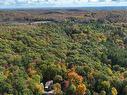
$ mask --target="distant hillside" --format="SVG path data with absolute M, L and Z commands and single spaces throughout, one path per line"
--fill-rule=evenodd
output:
M 68 19 L 72 21 L 79 22 L 87 22 L 95 20 L 101 20 L 103 22 L 127 22 L 127 10 L 123 10 L 127 8 L 125 7 L 98 7 L 94 8 L 79 8 L 77 9 L 73 8 L 65 9 L 66 8 L 60 9 L 34 9 L 22 10 L 24 9 L 18 10 L 6 10 L 0 11 L 0 23 L 5 23 L 18 22 L 22 23 L 27 22 L 44 21 L 46 20 L 53 21 L 59 21 L 57 22 L 68 20 Z

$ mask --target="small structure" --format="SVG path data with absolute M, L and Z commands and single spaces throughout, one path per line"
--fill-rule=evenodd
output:
M 52 91 L 46 91 L 45 90 L 44 95 L 54 95 L 54 90 L 50 90 Z
M 53 80 L 46 82 L 45 87 L 44 95 L 54 95 L 54 91 L 52 87 L 53 85 Z

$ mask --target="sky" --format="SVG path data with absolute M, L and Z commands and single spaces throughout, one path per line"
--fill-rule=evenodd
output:
M 0 0 L 0 8 L 34 8 L 49 7 L 84 7 L 99 6 L 127 6 L 127 0 Z

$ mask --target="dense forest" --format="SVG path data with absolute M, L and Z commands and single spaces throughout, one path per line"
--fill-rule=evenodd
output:
M 87 22 L 79 22 L 83 20 L 78 18 L 78 22 L 72 15 L 71 19 L 65 19 L 60 22 L 56 22 L 41 24 L 28 24 L 22 25 L 4 24 L 0 24 L 0 94 L 3 95 L 49 95 L 48 92 L 53 91 L 51 95 L 127 95 L 127 26 L 125 22 L 127 21 L 126 12 L 124 11 L 104 12 L 91 12 L 87 13 L 87 15 L 91 14 L 94 16 L 98 17 L 98 19 L 93 19 Z M 86 17 L 86 12 L 83 16 L 82 19 Z M 80 13 L 76 16 L 80 17 Z M 100 13 L 100 17 L 96 14 Z M 104 13 L 103 17 L 101 13 Z M 105 15 L 106 12 L 109 15 Z

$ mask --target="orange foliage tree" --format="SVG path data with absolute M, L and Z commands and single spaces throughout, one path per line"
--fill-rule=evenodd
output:
M 77 87 L 77 91 L 76 91 L 78 95 L 84 95 L 86 91 L 87 90 L 85 85 L 82 83 L 80 83 Z
M 79 95 L 84 95 L 86 91 L 86 87 L 84 83 L 83 85 L 83 77 L 81 76 L 77 73 L 76 72 L 74 68 L 70 69 L 67 73 L 67 77 L 71 83 L 73 83 L 76 87 L 76 93 Z
M 83 79 L 84 78 L 76 73 L 74 68 L 70 69 L 67 73 L 67 77 L 69 80 L 70 81 L 71 81 L 75 84 L 82 83 Z

